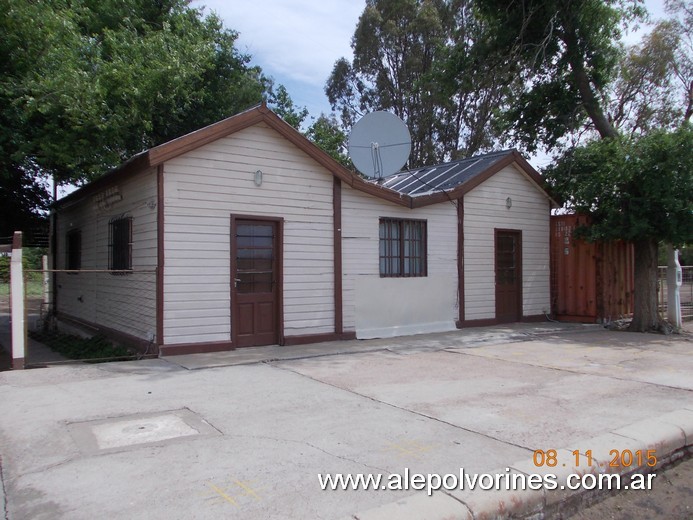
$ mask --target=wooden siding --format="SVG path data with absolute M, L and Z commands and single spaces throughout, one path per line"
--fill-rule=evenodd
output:
M 358 337 L 366 337 L 412 333 L 416 331 L 454 329 L 457 316 L 457 212 L 455 204 L 449 201 L 417 209 L 410 209 L 377 199 L 343 185 L 342 196 L 343 297 L 344 331 L 356 331 Z M 428 276 L 408 278 L 381 278 L 379 272 L 379 221 L 381 217 L 427 220 Z
M 550 215 L 548 199 L 532 182 L 513 166 L 508 166 L 464 196 L 464 264 L 465 320 L 495 319 L 494 229 L 509 229 L 522 231 L 523 300 L 522 305 L 523 316 L 539 315 L 550 310 L 550 263 L 549 259 Z M 505 202 L 509 196 L 512 200 L 512 207 L 508 209 Z
M 188 343 L 226 341 L 231 340 L 230 249 L 230 214 L 284 218 L 284 302 L 284 334 L 288 336 L 334 332 L 332 174 L 266 124 L 260 123 L 196 149 L 164 163 L 165 226 L 164 317 L 164 341 L 166 345 Z M 254 172 L 263 171 L 263 181 L 260 187 L 254 185 Z
M 98 200 L 102 192 L 98 192 L 80 202 L 60 210 L 57 217 L 57 269 L 66 269 L 66 235 L 73 230 L 81 230 L 81 270 L 106 270 L 109 266 L 109 223 L 112 218 L 124 215 L 132 217 L 132 274 L 115 275 L 107 273 L 84 272 L 76 274 L 58 273 L 56 277 L 57 287 L 57 311 L 85 322 L 112 329 L 146 340 L 155 340 L 157 243 L 156 236 L 156 173 L 153 169 L 116 186 L 123 199 L 106 207 L 99 207 Z

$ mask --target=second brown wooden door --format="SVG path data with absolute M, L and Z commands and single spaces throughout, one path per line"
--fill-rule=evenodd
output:
M 496 320 L 501 323 L 519 321 L 522 316 L 522 299 L 521 232 L 515 231 L 495 230 L 495 280 Z

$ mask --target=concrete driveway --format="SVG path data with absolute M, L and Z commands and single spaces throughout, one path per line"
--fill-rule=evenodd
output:
M 610 332 L 595 326 L 517 326 L 383 340 L 359 341 L 286 348 L 269 348 L 101 365 L 70 365 L 0 374 L 0 448 L 6 519 L 96 518 L 149 519 L 232 518 L 236 519 L 341 518 L 382 507 L 415 494 L 411 491 L 321 491 L 318 473 L 430 473 L 489 472 L 532 457 L 533 450 L 573 449 L 615 430 L 671 412 L 693 415 L 693 343 L 691 335 L 665 336 Z

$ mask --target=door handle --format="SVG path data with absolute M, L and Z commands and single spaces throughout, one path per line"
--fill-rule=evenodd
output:
M 237 278 L 235 278 L 234 281 L 234 288 L 237 288 L 237 284 L 242 281 L 241 279 Z

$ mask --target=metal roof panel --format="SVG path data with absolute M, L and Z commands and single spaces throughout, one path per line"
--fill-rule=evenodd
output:
M 428 195 L 435 192 L 452 190 L 484 172 L 495 163 L 513 152 L 513 150 L 504 150 L 440 164 L 410 170 L 397 173 L 377 181 L 380 185 L 413 197 Z

